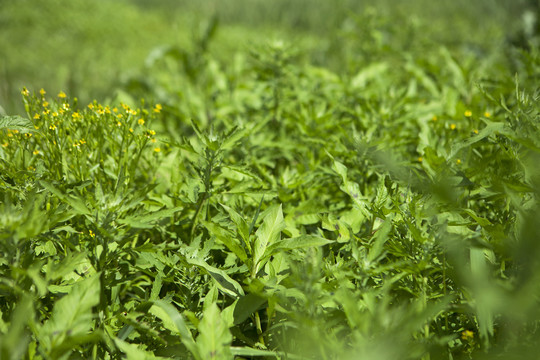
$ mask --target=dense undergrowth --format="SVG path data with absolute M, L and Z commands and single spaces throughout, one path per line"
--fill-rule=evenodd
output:
M 540 220 L 538 198 L 540 185 L 539 66 L 537 33 L 523 33 L 525 43 L 502 38 L 482 48 L 470 43 L 438 44 L 424 34 L 424 22 L 392 22 L 374 8 L 348 17 L 344 31 L 335 36 L 346 71 L 322 64 L 319 52 L 312 57 L 300 47 L 283 40 L 267 41 L 223 59 L 209 50 L 221 30 L 215 17 L 197 32 L 189 49 L 173 45 L 154 48 L 141 70 L 114 89 L 116 101 L 79 102 L 77 94 L 47 93 L 45 89 L 21 89 L 25 114 L 0 117 L 0 359 L 143 359 L 166 358 L 189 359 L 403 359 L 534 358 L 539 342 Z

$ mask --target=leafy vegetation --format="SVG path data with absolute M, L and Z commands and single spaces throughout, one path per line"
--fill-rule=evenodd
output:
M 204 18 L 204 6 L 215 5 L 218 16 L 207 17 L 185 46 L 172 42 L 155 46 L 137 72 L 109 84 L 110 94 L 94 101 L 83 98 L 100 92 L 90 80 L 81 101 L 75 92 L 23 87 L 20 114 L 0 116 L 0 358 L 12 359 L 234 359 L 404 359 L 533 358 L 540 341 L 538 299 L 540 295 L 539 193 L 540 183 L 539 74 L 539 34 L 528 20 L 509 28 L 496 21 L 522 12 L 534 20 L 538 10 L 493 3 L 492 18 L 480 23 L 491 33 L 478 32 L 466 42 L 458 37 L 472 28 L 465 21 L 452 34 L 443 19 L 459 19 L 460 10 L 447 5 L 448 14 L 430 13 L 443 28 L 430 36 L 428 18 L 409 19 L 404 7 L 362 7 L 342 0 L 328 18 L 328 34 L 315 28 L 325 22 L 310 8 L 301 22 L 304 2 L 296 2 L 283 22 L 276 25 L 283 39 L 256 39 L 247 49 L 234 47 L 236 28 L 253 29 L 258 20 L 240 21 L 220 5 L 204 1 L 185 9 Z M 141 20 L 145 2 L 118 2 Z M 146 17 L 167 18 L 166 1 Z M 86 7 L 74 1 L 66 11 L 85 12 Z M 94 67 L 118 71 L 108 59 Z M 284 3 L 278 1 L 270 18 L 286 10 Z M 489 4 L 481 1 L 471 7 L 476 15 Z M 12 9 L 39 5 L 13 2 Z M 297 42 L 283 40 L 295 30 Z M 410 9 L 422 9 L 423 1 L 415 1 Z M 253 2 L 252 9 L 266 8 L 262 2 Z M 234 39 L 223 43 L 224 33 Z

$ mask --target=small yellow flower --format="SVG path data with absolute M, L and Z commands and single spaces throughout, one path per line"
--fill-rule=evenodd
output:
M 115 107 L 111 110 L 115 113 L 119 112 L 118 111 L 118 108 L 116 107 Z
M 438 119 L 439 118 L 435 115 L 433 115 L 432 120 L 433 121 L 437 121 Z
M 464 112 L 464 116 L 466 117 L 470 117 L 472 116 L 472 112 L 471 110 L 467 110 Z
M 461 160 L 459 159 L 457 159 L 456 162 L 457 165 L 460 165 L 461 164 Z
M 149 134 L 152 136 L 153 136 L 157 133 L 153 130 L 149 130 Z
M 70 107 L 68 103 L 64 103 L 62 106 L 63 109 L 67 111 L 67 109 L 68 111 Z
M 117 116 L 116 114 L 117 118 L 121 119 L 122 117 L 123 119 L 123 114 L 117 114 Z
M 474 129 L 473 132 L 474 134 L 478 134 L 480 132 L 476 129 Z
M 484 113 L 484 115 L 486 118 L 490 118 L 491 117 L 491 113 L 487 111 Z
M 156 113 L 160 113 L 160 112 L 162 109 L 162 105 L 160 104 L 156 104 L 153 110 Z
M 38 151 L 37 149 L 33 151 L 34 156 L 35 155 L 39 155 L 40 154 L 39 149 Z
M 450 126 L 451 131 L 452 130 L 455 130 L 456 129 L 456 125 L 452 123 Z
M 119 127 L 123 125 L 122 124 L 121 122 L 117 122 L 117 124 L 115 124 Z
M 95 237 L 95 233 L 91 230 L 89 230 L 89 233 L 90 237 L 94 238 Z
M 158 147 L 155 147 L 154 150 L 154 152 L 158 153 L 162 150 Z
M 72 114 L 72 118 L 76 121 L 81 119 L 81 116 L 79 112 L 75 112 Z
M 56 131 L 56 125 L 55 124 L 51 124 L 49 127 L 49 129 L 54 131 L 55 129 Z
M 47 93 L 46 92 L 42 87 L 39 92 L 41 96 L 43 96 Z
M 91 102 L 88 106 L 89 109 L 92 110 L 93 110 L 94 106 Z
M 33 119 L 38 120 L 40 117 L 41 116 L 37 113 L 36 113 L 33 118 Z
M 27 138 L 33 137 L 32 136 L 32 134 L 30 133 L 26 133 L 23 135 Z
M 423 157 L 418 157 L 417 160 L 419 162 L 423 162 Z
M 36 168 L 32 166 L 28 166 L 27 170 L 28 169 L 30 171 L 34 171 L 35 169 Z
M 21 92 L 22 95 L 25 96 L 29 96 L 30 94 L 30 93 L 26 87 L 23 87 L 22 91 Z
M 129 132 L 132 133 L 134 132 L 133 128 L 129 128 Z
M 151 143 L 156 143 L 156 139 L 154 138 L 152 138 L 151 141 Z
M 462 334 L 461 338 L 464 340 L 468 340 L 474 338 L 474 334 L 473 332 L 469 330 L 466 330 L 462 332 Z
M 42 107 L 48 107 L 49 103 L 47 101 L 43 101 L 42 105 L 44 106 Z
M 54 117 L 58 117 L 58 113 L 57 112 L 53 112 L 52 115 Z
M 4 142 L 2 145 L 2 147 L 6 148 L 9 144 L 8 142 Z
M 140 118 L 138 121 L 138 124 L 142 126 L 142 124 L 143 126 L 145 122 L 144 119 Z
M 78 142 L 82 145 L 83 144 L 87 144 L 86 143 L 85 139 L 82 139 Z
M 60 91 L 57 96 L 60 98 L 66 98 L 67 95 L 62 91 Z

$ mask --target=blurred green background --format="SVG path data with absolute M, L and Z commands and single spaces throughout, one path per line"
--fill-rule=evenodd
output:
M 92 100 L 107 101 L 134 76 L 144 76 L 145 59 L 154 48 L 164 45 L 173 45 L 190 52 L 202 29 L 212 18 L 217 20 L 216 31 L 206 50 L 226 65 L 234 53 L 248 51 L 252 46 L 276 39 L 283 39 L 298 46 L 305 61 L 342 73 L 352 72 L 367 62 L 377 61 L 377 56 L 390 56 L 394 53 L 414 52 L 418 48 L 424 51 L 433 43 L 476 53 L 480 57 L 498 47 L 502 50 L 509 41 L 520 41 L 531 31 L 526 9 L 534 16 L 536 1 L 519 0 L 431 1 L 426 0 L 334 1 L 312 0 L 230 0 L 226 1 L 208 0 L 120 0 L 114 1 L 0 0 L 0 113 L 23 113 L 20 91 L 24 85 L 34 92 L 43 87 L 52 94 L 62 90 L 86 103 Z M 377 53 L 374 48 L 392 50 Z

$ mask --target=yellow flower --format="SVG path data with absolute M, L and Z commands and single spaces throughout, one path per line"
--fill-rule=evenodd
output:
M 158 147 L 155 147 L 154 150 L 154 152 L 158 153 L 162 150 Z
M 94 238 L 95 237 L 95 233 L 91 230 L 89 230 L 89 233 L 90 237 Z
M 461 338 L 464 340 L 468 340 L 474 338 L 474 334 L 473 332 L 469 330 L 466 330 L 462 332 L 462 334 Z
M 142 124 L 143 126 L 145 122 L 144 119 L 140 118 L 138 121 L 138 124 L 142 126 Z
M 123 125 L 122 124 L 121 122 L 117 122 L 117 124 L 115 124 L 119 127 Z
M 474 129 L 473 132 L 474 134 L 478 134 L 480 132 L 476 129 Z
M 157 133 L 153 130 L 149 130 L 149 134 L 153 136 Z
M 41 87 L 40 91 L 39 91 L 41 96 L 44 96 L 46 93 L 46 91 L 42 88 Z
M 117 113 L 118 112 L 118 108 L 116 107 L 115 107 L 112 109 L 114 113 Z
M 486 118 L 490 118 L 491 117 L 491 113 L 487 111 L 484 113 L 484 115 Z
M 87 144 L 86 143 L 85 139 L 82 139 L 78 142 L 82 145 L 83 144 Z
M 80 120 L 81 118 L 81 116 L 79 112 L 75 112 L 72 114 L 72 118 L 75 120 Z
M 457 159 L 456 162 L 457 165 L 460 165 L 461 164 L 461 160 L 459 159 Z
M 26 133 L 24 134 L 26 138 L 28 138 L 32 137 L 32 134 L 30 133 Z
M 162 109 L 162 105 L 160 104 L 156 104 L 153 110 L 156 113 L 160 113 L 160 112 Z
M 36 113 L 33 118 L 33 119 L 37 119 L 36 120 L 40 118 L 40 115 L 37 113 Z
M 456 129 L 456 125 L 452 123 L 450 126 L 451 131 L 452 130 L 455 130 Z
M 432 120 L 433 121 L 437 121 L 438 119 L 439 118 L 435 115 L 433 115 Z
M 92 110 L 93 110 L 94 106 L 91 102 L 88 106 L 89 109 Z
M 68 103 L 64 103 L 62 106 L 63 109 L 67 111 L 67 109 L 68 111 L 70 107 Z
M 469 117 L 473 116 L 472 115 L 472 111 L 471 110 L 467 110 L 464 112 L 464 116 Z
M 419 157 L 417 158 L 418 162 L 423 162 L 423 157 Z
M 42 107 L 48 107 L 49 103 L 47 101 L 43 101 L 42 105 L 44 106 Z
M 134 132 L 133 128 L 129 128 L 129 132 L 132 133 Z
M 30 94 L 27 88 L 25 87 L 24 86 L 21 92 L 22 95 L 25 96 L 29 96 Z
M 49 129 L 54 131 L 55 129 L 56 131 L 56 125 L 55 124 L 51 124 L 49 127 Z
M 152 138 L 151 141 L 151 143 L 156 143 L 156 139 L 154 138 Z
M 39 153 L 39 149 L 38 151 L 37 149 L 33 151 L 34 156 L 35 155 L 39 155 L 40 151 Z
M 57 112 L 53 112 L 52 115 L 54 117 L 58 117 L 58 113 Z
M 10 144 L 8 142 L 4 142 L 2 145 L 3 148 L 4 146 L 4 148 L 8 146 Z
M 62 91 L 60 91 L 57 96 L 60 98 L 66 98 L 66 94 Z

